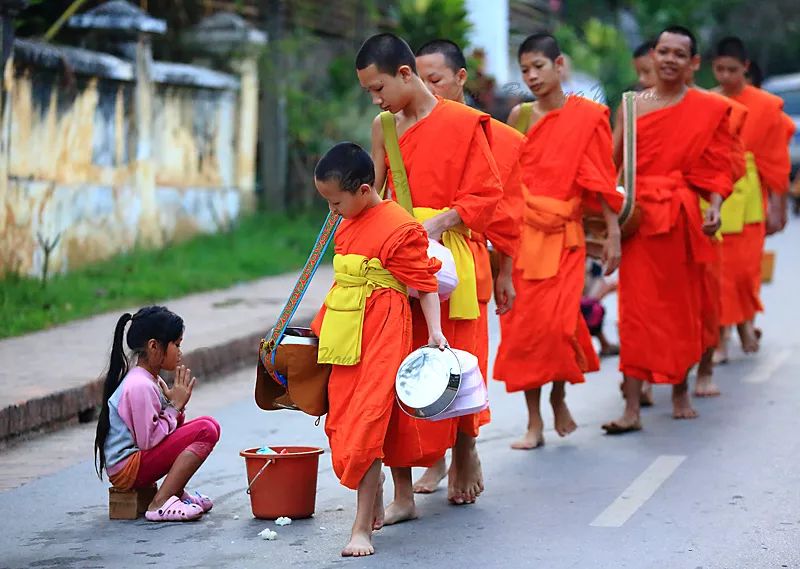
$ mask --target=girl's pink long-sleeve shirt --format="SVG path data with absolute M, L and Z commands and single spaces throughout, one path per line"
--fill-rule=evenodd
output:
M 183 423 L 184 415 L 171 406 L 162 391 L 158 382 L 146 369 L 137 366 L 131 369 L 126 375 L 120 385 L 109 400 L 109 409 L 110 429 L 104 447 L 107 465 L 107 474 L 112 475 L 124 468 L 127 457 L 140 450 L 149 450 L 157 445 Z

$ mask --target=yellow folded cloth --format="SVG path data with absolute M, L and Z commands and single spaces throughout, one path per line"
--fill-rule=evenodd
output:
M 449 317 L 453 320 L 473 320 L 478 318 L 480 313 L 478 301 L 475 261 L 467 240 L 470 236 L 470 231 L 465 225 L 461 224 L 442 233 L 442 244 L 451 251 L 455 263 L 458 280 L 458 285 L 451 294 L 449 301 Z M 416 207 L 412 209 L 414 217 L 421 223 L 449 210 L 449 208 L 439 209 Z
M 378 258 L 367 259 L 364 255 L 350 254 L 342 255 L 336 254 L 333 261 L 335 284 L 326 297 L 325 302 L 326 310 L 320 331 L 318 355 L 318 363 L 341 365 L 357 365 L 360 361 L 366 300 L 376 288 L 390 288 L 407 295 L 407 287 L 385 269 Z

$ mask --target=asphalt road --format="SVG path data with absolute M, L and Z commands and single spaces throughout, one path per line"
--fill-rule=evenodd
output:
M 768 245 L 778 251 L 776 282 L 763 290 L 768 313 L 758 320 L 766 333 L 761 354 L 747 358 L 734 347 L 732 361 L 716 371 L 724 395 L 717 399 L 695 401 L 701 417 L 693 421 L 674 421 L 670 415 L 669 390 L 656 389 L 656 406 L 644 412 L 644 431 L 620 437 L 604 436 L 599 425 L 622 411 L 615 360 L 605 360 L 603 372 L 592 375 L 586 384 L 568 389 L 568 401 L 580 427 L 574 435 L 562 440 L 552 430 L 552 419 L 547 411 L 547 446 L 531 452 L 511 451 L 508 446 L 526 424 L 522 396 L 506 394 L 497 382 L 490 387 L 494 422 L 484 430 L 479 443 L 487 490 L 474 506 L 448 506 L 443 491 L 419 499 L 420 520 L 382 530 L 375 535 L 376 556 L 348 561 L 338 556 L 346 540 L 354 511 L 355 495 L 337 484 L 327 454 L 321 460 L 316 517 L 284 527 L 251 518 L 241 449 L 266 444 L 298 443 L 326 447 L 325 434 L 313 419 L 294 412 L 261 413 L 252 401 L 252 372 L 248 370 L 197 390 L 191 407 L 194 414 L 212 413 L 222 424 L 222 441 L 196 477 L 197 487 L 216 498 L 215 510 L 194 525 L 108 521 L 106 484 L 97 480 L 91 460 L 92 426 L 77 426 L 0 452 L 0 567 L 273 567 L 478 567 L 605 568 L 765 568 L 800 567 L 800 432 L 798 428 L 800 345 L 800 301 L 795 293 L 800 274 L 800 223 L 795 223 Z M 264 541 L 256 535 L 267 526 L 279 532 L 277 541 Z M 613 316 L 605 326 L 613 333 Z

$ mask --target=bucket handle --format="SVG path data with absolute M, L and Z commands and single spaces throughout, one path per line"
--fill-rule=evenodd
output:
M 275 461 L 272 459 L 268 459 L 251 481 L 248 486 L 246 492 L 249 495 L 251 492 L 251 487 L 261 475 L 267 467 Z

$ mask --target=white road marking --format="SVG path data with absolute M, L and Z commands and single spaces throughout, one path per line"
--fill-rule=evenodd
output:
M 661 455 L 650 466 L 631 483 L 613 503 L 591 522 L 590 526 L 599 527 L 620 527 L 643 505 L 651 498 L 658 489 L 675 471 L 687 457 L 683 455 Z
M 743 383 L 754 384 L 765 383 L 775 374 L 791 355 L 791 349 L 785 348 L 773 354 L 766 353 L 762 357 L 764 358 L 753 371 L 743 379 Z

